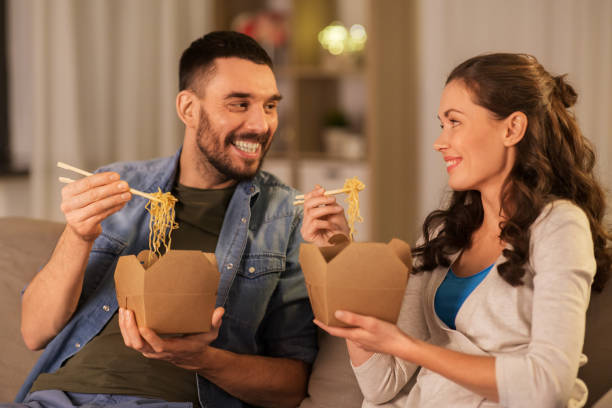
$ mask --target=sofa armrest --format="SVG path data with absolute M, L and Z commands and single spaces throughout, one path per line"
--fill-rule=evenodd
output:
M 0 350 L 2 350 L 2 359 L 0 359 L 0 401 L 12 401 L 26 376 L 38 357 L 39 353 L 29 351 L 25 346 L 22 340 L 20 330 L 20 303 L 21 291 L 37 272 L 48 260 L 64 227 L 62 223 L 24 218 L 0 217 L 0 310 L 2 310 L 2 319 L 0 319 Z

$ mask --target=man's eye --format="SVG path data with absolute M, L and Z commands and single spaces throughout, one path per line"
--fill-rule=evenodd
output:
M 230 104 L 230 107 L 235 110 L 244 110 L 248 108 L 248 102 L 238 102 Z
M 451 119 L 448 121 L 450 122 L 452 127 L 454 127 L 460 124 L 461 123 L 457 120 Z
M 266 109 L 269 110 L 275 110 L 277 108 L 277 104 L 275 103 L 268 103 L 270 104 L 266 104 Z

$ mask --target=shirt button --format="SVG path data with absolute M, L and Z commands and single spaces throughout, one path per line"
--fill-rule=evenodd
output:
M 110 309 L 111 308 L 107 305 L 105 305 L 101 308 L 106 312 L 108 312 Z
M 226 265 L 226 268 L 229 270 L 233 268 L 233 264 L 231 263 L 230 263 Z
M 81 346 L 80 343 L 76 342 L 78 343 L 75 343 L 75 347 L 78 348 L 82 347 Z
M 242 220 L 241 221 L 243 224 L 247 222 L 246 218 L 244 217 L 240 219 Z
M 255 268 L 253 267 L 249 267 L 248 271 L 250 272 L 248 273 L 253 273 L 255 272 Z

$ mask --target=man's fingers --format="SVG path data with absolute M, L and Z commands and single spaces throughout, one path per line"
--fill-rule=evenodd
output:
M 127 347 L 131 347 L 131 344 L 130 339 L 126 332 L 124 320 L 124 310 L 121 308 L 119 308 L 118 313 L 118 318 L 120 331 L 122 335 L 124 342 L 124 343 Z
M 62 189 L 62 197 L 66 198 L 78 195 L 84 192 L 92 189 L 101 186 L 116 182 L 119 180 L 119 174 L 115 172 L 105 172 L 92 175 L 84 178 L 78 179 L 66 185 Z
M 124 309 L 120 309 L 119 321 L 121 333 L 124 338 L 124 342 L 127 346 L 132 348 L 141 352 L 150 352 L 154 350 L 148 345 L 140 334 L 134 314 L 131 310 Z
M 72 195 L 67 195 L 63 197 L 62 206 L 62 210 L 64 213 L 81 209 L 102 201 L 111 197 L 121 196 L 121 194 L 129 194 L 129 187 L 127 183 L 123 181 L 118 181 L 112 183 L 99 186 L 86 190 L 78 194 Z
M 212 326 L 215 330 L 219 328 L 222 322 L 222 317 L 225 311 L 223 307 L 218 307 L 213 311 L 212 320 Z
M 91 219 L 94 224 L 99 222 L 106 217 L 105 216 L 99 217 L 102 215 L 114 212 L 117 207 L 121 208 L 131 197 L 131 193 L 127 192 L 114 195 L 91 203 L 84 207 L 65 212 L 67 221 L 72 224 L 84 223 Z
M 139 333 L 141 337 L 151 348 L 155 353 L 161 353 L 166 351 L 166 344 L 164 340 L 160 337 L 152 330 L 144 327 L 139 328 Z

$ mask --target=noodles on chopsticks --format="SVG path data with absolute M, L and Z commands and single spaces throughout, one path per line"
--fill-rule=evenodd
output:
M 150 265 L 153 256 L 161 257 L 162 253 L 166 253 L 170 250 L 171 242 L 171 236 L 172 230 L 177 229 L 178 225 L 175 221 L 175 206 L 177 199 L 169 192 L 164 193 L 159 189 L 154 193 L 150 193 L 159 201 L 153 200 L 148 201 L 145 207 L 150 212 L 149 233 L 149 255 L 148 262 Z

